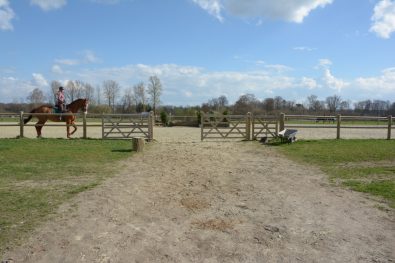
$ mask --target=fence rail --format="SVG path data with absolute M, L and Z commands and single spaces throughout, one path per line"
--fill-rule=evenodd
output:
M 154 124 L 153 112 L 148 115 L 138 114 L 127 114 L 119 115 L 111 114 L 102 116 L 102 139 L 126 139 L 136 137 L 144 137 L 149 140 L 153 140 L 153 122 Z
M 204 112 L 201 116 L 201 140 L 208 139 L 243 139 L 250 140 L 251 118 L 251 114 L 243 115 L 234 115 L 212 114 L 204 114 Z
M 292 115 L 280 114 L 280 116 L 255 116 L 251 114 L 241 115 L 224 115 L 202 114 L 201 121 L 201 139 L 240 139 L 253 140 L 259 137 L 276 137 L 278 133 L 286 128 L 319 129 L 331 129 L 336 130 L 336 138 L 340 140 L 342 129 L 364 129 L 368 130 L 372 129 L 387 130 L 387 139 L 392 139 L 392 130 L 395 126 L 395 117 L 390 115 L 385 117 L 359 116 L 343 116 L 339 114 L 335 116 L 309 115 Z M 81 120 L 75 123 L 77 127 L 83 127 L 83 138 L 87 138 L 87 129 L 90 127 L 102 127 L 102 139 L 113 137 L 120 138 L 130 138 L 136 136 L 140 136 L 152 140 L 154 130 L 154 118 L 152 113 L 148 114 L 73 114 Z M 0 127 L 19 127 L 19 137 L 24 137 L 24 131 L 25 127 L 32 127 L 38 125 L 33 123 L 25 124 L 23 122 L 24 118 L 29 115 L 35 116 L 44 115 L 49 115 L 44 113 L 0 113 Z M 56 127 L 67 126 L 63 123 L 48 123 L 44 126 Z M 183 116 L 179 119 L 188 120 L 196 119 L 196 116 Z M 58 116 L 71 114 L 52 114 Z
M 81 121 L 75 123 L 75 126 L 83 128 L 83 138 L 87 138 L 87 131 L 88 127 L 102 127 L 102 139 L 116 139 L 131 138 L 136 136 L 140 137 L 144 137 L 149 140 L 153 140 L 153 130 L 152 113 L 148 114 L 92 114 L 78 113 L 74 114 L 68 113 L 54 113 L 53 116 L 73 116 L 80 117 Z M 0 121 L 0 127 L 20 127 L 19 137 L 24 138 L 24 131 L 26 127 L 37 127 L 41 126 L 56 127 L 64 127 L 68 126 L 64 122 L 54 123 L 49 122 L 45 124 L 36 124 L 32 123 L 24 124 L 24 119 L 30 115 L 34 117 L 38 116 L 49 115 L 45 113 L 27 113 L 22 112 L 18 113 L 0 113 L 0 119 L 6 119 L 6 121 Z M 102 121 L 112 118 L 112 122 Z M 91 119 L 96 122 L 90 122 L 89 119 Z M 118 120 L 114 119 L 118 117 Z

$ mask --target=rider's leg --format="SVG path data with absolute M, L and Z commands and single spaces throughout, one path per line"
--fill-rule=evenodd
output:
M 59 104 L 59 109 L 60 113 L 63 113 L 64 111 L 64 104 Z M 62 120 L 62 116 L 59 116 L 59 120 Z

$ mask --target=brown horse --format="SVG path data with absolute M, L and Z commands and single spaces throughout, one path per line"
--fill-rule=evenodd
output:
M 66 106 L 66 110 L 65 114 L 69 114 L 71 115 L 63 115 L 60 120 L 59 115 L 54 115 L 54 106 L 44 105 L 40 106 L 32 110 L 30 113 L 41 113 L 40 115 L 36 115 L 38 121 L 35 126 L 37 133 L 37 138 L 41 138 L 41 130 L 45 123 L 49 120 L 56 122 L 66 122 L 67 130 L 67 138 L 71 138 L 69 137 L 76 132 L 77 128 L 75 124 L 76 117 L 72 114 L 77 113 L 81 108 L 86 114 L 88 107 L 88 99 L 77 99 L 71 103 Z M 24 120 L 24 125 L 32 119 L 33 115 L 29 115 L 29 117 Z M 70 126 L 71 126 L 75 129 L 70 133 Z

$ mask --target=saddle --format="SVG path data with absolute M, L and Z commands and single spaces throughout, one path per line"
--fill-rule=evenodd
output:
M 52 108 L 52 113 L 65 113 L 69 110 L 65 107 L 63 111 L 61 111 L 60 107 L 56 105 L 53 107 Z
M 63 113 L 60 109 L 59 107 L 55 106 L 52 108 L 53 110 L 52 114 L 53 113 Z

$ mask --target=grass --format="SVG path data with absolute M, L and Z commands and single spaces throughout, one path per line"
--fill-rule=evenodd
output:
M 47 218 L 55 213 L 60 204 L 79 193 L 95 187 L 104 179 L 115 173 L 120 168 L 114 165 L 116 161 L 129 157 L 131 153 L 131 141 L 113 140 L 109 141 L 99 140 L 27 139 L 0 139 L 0 255 L 9 247 L 16 245 L 29 233 Z
M 330 176 L 330 180 L 335 183 L 339 183 L 353 190 L 367 193 L 384 198 L 391 207 L 395 208 L 395 140 L 316 140 L 314 141 L 299 141 L 293 144 L 284 144 L 280 146 L 282 152 L 293 159 L 309 164 L 318 166 Z

